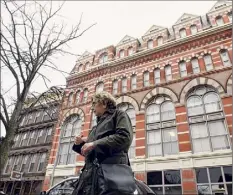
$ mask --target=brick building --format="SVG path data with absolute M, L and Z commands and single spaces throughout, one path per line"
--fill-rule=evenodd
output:
M 52 144 L 52 140 L 55 128 L 54 127 L 57 122 L 58 116 L 58 112 L 62 96 L 62 93 L 59 100 L 57 93 L 53 95 L 50 91 L 43 93 L 45 98 L 41 97 L 34 106 L 27 106 L 31 104 L 26 104 L 22 112 L 22 120 L 16 133 L 14 137 L 14 142 L 10 151 L 8 155 L 8 160 L 2 173 L 1 172 L 0 185 L 0 191 L 4 191 L 8 195 L 39 195 L 41 191 L 43 182 L 45 175 L 46 169 L 48 162 L 50 151 Z M 32 102 L 36 100 L 33 98 L 28 98 L 26 102 Z
M 184 13 L 171 28 L 167 28 L 154 25 L 139 39 L 126 36 L 115 46 L 111 46 L 98 50 L 94 55 L 86 51 L 78 60 L 67 81 L 67 87 L 58 122 L 46 174 L 44 185 L 44 190 L 48 189 L 51 185 L 69 176 L 77 175 L 84 163 L 83 157 L 72 152 L 74 135 L 83 130 L 85 136 L 95 123 L 95 119 L 90 110 L 91 97 L 96 92 L 104 90 L 110 92 L 116 97 L 119 108 L 125 110 L 130 116 L 134 129 L 134 140 L 129 153 L 133 169 L 136 177 L 146 182 L 159 194 L 181 194 L 212 193 L 219 189 L 224 189 L 226 193 L 231 194 L 232 190 L 232 149 L 231 144 L 232 130 L 232 10 L 231 2 L 218 1 L 205 16 L 198 16 Z

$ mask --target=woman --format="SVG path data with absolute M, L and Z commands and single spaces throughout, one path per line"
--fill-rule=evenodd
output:
M 126 183 L 119 184 L 120 180 L 121 180 L 127 183 L 127 179 L 120 179 L 116 182 L 110 182 L 106 183 L 106 177 L 107 177 L 104 173 L 114 175 L 114 170 L 118 175 L 120 174 L 116 165 L 129 165 L 128 154 L 128 150 L 132 142 L 133 136 L 133 132 L 131 122 L 127 114 L 124 112 L 116 109 L 116 102 L 113 96 L 105 91 L 95 95 L 92 100 L 92 108 L 94 113 L 97 117 L 97 125 L 91 130 L 87 139 L 86 139 L 81 135 L 77 136 L 75 142 L 73 146 L 73 150 L 81 155 L 85 156 L 85 165 L 80 176 L 78 184 L 73 194 L 74 195 L 118 195 L 119 191 L 114 189 L 120 188 Z M 99 168 L 99 164 L 102 165 L 110 164 L 110 169 L 112 165 L 111 173 L 106 172 Z M 131 171 L 122 171 L 123 175 L 120 175 L 120 178 L 127 178 L 126 172 L 128 173 Z M 128 193 L 133 187 L 126 190 Z M 124 191 L 124 189 L 121 189 L 120 193 Z M 127 188 L 129 186 L 123 187 L 123 188 Z M 123 166 L 119 167 L 122 168 Z M 119 185 L 120 187 L 116 186 Z

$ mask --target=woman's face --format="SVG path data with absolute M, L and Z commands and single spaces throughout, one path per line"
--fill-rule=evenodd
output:
M 102 116 L 106 110 L 106 106 L 101 103 L 96 102 L 98 103 L 93 103 L 93 110 L 96 116 Z

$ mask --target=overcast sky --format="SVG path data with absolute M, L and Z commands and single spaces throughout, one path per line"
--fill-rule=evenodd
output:
M 141 38 L 152 25 L 156 25 L 171 28 L 182 15 L 184 13 L 188 13 L 196 15 L 205 15 L 217 1 L 67 1 L 64 6 L 60 14 L 67 20 L 68 24 L 74 24 L 78 22 L 82 12 L 83 14 L 81 29 L 83 30 L 90 25 L 94 23 L 98 23 L 89 30 L 81 37 L 70 44 L 70 52 L 81 54 L 85 52 L 86 50 L 94 54 L 96 50 L 112 45 L 117 45 L 122 38 L 127 35 L 137 38 Z M 69 73 L 75 65 L 76 57 L 68 55 L 59 58 L 56 61 L 57 66 L 62 70 Z M 44 69 L 43 71 L 48 76 L 51 81 L 50 86 L 57 85 L 65 85 L 65 77 L 60 73 Z M 32 91 L 42 92 L 47 89 L 42 80 L 38 79 L 34 83 L 32 87 Z M 10 82 L 5 82 L 4 84 L 5 89 L 10 86 Z M 54 5 L 59 2 L 53 1 Z M 1 135 L 5 135 L 4 131 Z

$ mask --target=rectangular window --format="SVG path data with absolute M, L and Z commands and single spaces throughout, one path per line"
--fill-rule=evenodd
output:
M 65 164 L 63 165 L 67 164 L 67 160 L 69 149 L 69 143 L 61 143 L 59 151 L 58 160 L 58 164 Z
M 164 70 L 165 68 L 165 73 L 166 81 L 171 81 L 172 79 L 172 72 L 171 67 L 172 66 L 169 65 L 165 66 Z
M 118 82 L 119 81 L 115 80 L 113 82 L 113 95 L 116 95 L 118 92 Z
M 179 65 L 180 72 L 180 76 L 183 77 L 187 76 L 187 72 L 186 63 L 184 62 L 180 62 Z
M 227 50 L 223 50 L 225 51 L 221 51 L 220 54 L 222 61 L 224 66 L 231 66 L 232 65 L 230 60 L 229 55 Z
M 41 129 L 38 133 L 38 135 L 37 139 L 36 144 L 41 144 L 45 142 L 45 137 L 46 133 L 45 129 Z
M 23 133 L 21 140 L 20 147 L 25 146 L 27 146 L 28 141 L 29 137 L 29 132 L 24 132 L 26 133 Z
M 213 64 L 212 59 L 210 55 L 205 55 L 204 58 L 205 65 L 206 67 L 207 72 L 208 71 L 213 69 Z
M 22 156 L 17 156 L 16 155 L 15 160 L 13 168 L 13 171 L 20 171 L 21 166 L 22 162 Z
M 87 102 L 88 96 L 88 90 L 84 90 L 83 101 L 83 102 Z
M 186 37 L 186 30 L 185 29 L 181 29 L 180 32 L 180 37 L 182 38 Z
M 137 87 L 137 76 L 135 75 L 134 74 L 131 78 L 131 90 L 135 90 Z
M 155 84 L 159 84 L 160 82 L 160 69 L 158 68 L 157 67 L 154 71 L 154 80 Z
M 144 87 L 150 86 L 149 85 L 149 72 L 147 71 L 148 72 L 144 72 Z
M 10 173 L 13 165 L 14 163 L 14 158 L 12 155 L 10 158 L 9 156 L 5 169 L 5 173 Z
M 51 120 L 51 115 L 49 111 L 49 109 L 47 109 L 43 111 L 43 119 L 42 120 L 44 121 Z
M 30 134 L 30 136 L 28 144 L 28 145 L 32 146 L 30 145 L 35 145 L 36 144 L 37 136 L 38 132 L 36 131 L 32 131 Z
M 222 193 L 225 194 L 232 194 L 232 167 L 230 166 L 221 166 L 217 167 L 199 168 L 195 169 L 196 173 L 196 177 L 197 183 L 198 194 L 214 194 L 221 189 Z
M 127 78 L 123 78 L 122 81 L 122 93 L 128 92 L 127 91 Z
M 195 74 L 200 72 L 200 67 L 199 66 L 198 59 L 196 58 L 191 60 L 191 62 L 194 75 Z
M 32 155 L 30 160 L 31 160 L 29 164 L 29 171 L 27 172 L 35 172 L 35 168 L 36 164 L 37 156 L 35 153 L 34 155 Z
M 52 127 L 48 127 L 50 128 L 46 129 L 47 133 L 45 143 L 46 143 L 50 142 L 52 137 L 51 138 L 52 132 Z
M 147 183 L 152 190 L 157 194 L 182 194 L 181 176 L 180 171 L 181 170 L 167 170 L 165 171 L 160 171 L 148 172 L 147 175 Z
M 21 172 L 24 172 L 28 170 L 26 169 L 27 167 L 26 168 L 28 161 L 28 157 L 26 154 L 23 158 L 22 164 L 21 167 Z
M 43 170 L 45 166 L 46 157 L 46 153 L 42 153 L 40 156 L 40 157 L 37 170 L 39 172 L 43 171 Z

